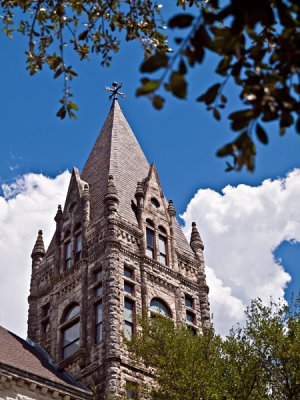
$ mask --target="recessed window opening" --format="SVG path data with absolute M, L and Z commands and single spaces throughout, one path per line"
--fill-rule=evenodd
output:
M 69 310 L 65 316 L 63 321 L 62 334 L 62 358 L 65 359 L 72 355 L 79 349 L 80 345 L 80 306 L 76 305 L 69 309 Z
M 71 269 L 72 265 L 72 245 L 71 241 L 69 241 L 64 244 L 64 252 L 65 256 L 64 265 L 65 269 L 67 270 Z
M 129 293 L 127 294 L 133 295 L 134 293 L 134 285 L 130 283 L 125 281 L 124 284 L 124 292 Z
M 167 265 L 167 240 L 165 236 L 159 235 L 159 260 L 161 264 L 166 265 Z
M 149 228 L 146 228 L 146 240 L 147 244 L 146 255 L 151 258 L 154 258 L 154 231 Z
M 75 262 L 76 262 L 80 260 L 82 256 L 82 233 L 78 233 L 75 237 L 74 241 L 75 243 Z
M 46 334 L 47 333 L 49 332 L 50 328 L 50 319 L 49 315 L 50 307 L 50 303 L 48 303 L 43 306 L 42 307 L 42 320 L 41 324 L 42 328 L 42 333 Z
M 152 299 L 150 305 L 150 310 L 156 314 L 158 314 L 165 317 L 172 317 L 172 315 L 169 308 L 167 304 L 162 301 L 158 299 Z
M 131 341 L 134 331 L 134 301 L 125 297 L 124 300 L 124 336 L 127 340 Z
M 125 395 L 127 399 L 137 399 L 138 391 L 138 386 L 137 384 L 132 382 L 126 381 L 125 391 Z
M 133 279 L 134 275 L 134 273 L 132 269 L 127 267 L 124 267 L 124 277 L 131 279 Z
M 188 308 L 193 308 L 193 298 L 187 295 L 185 295 L 185 306 Z
M 95 305 L 95 343 L 98 343 L 102 341 L 103 339 L 103 308 L 102 301 Z
M 69 206 L 69 210 L 67 211 L 72 212 L 73 212 L 76 206 L 76 202 L 75 202 L 71 203 L 71 205 Z
M 152 197 L 151 199 L 151 203 L 155 208 L 159 208 L 160 207 L 160 203 L 159 202 L 156 198 Z

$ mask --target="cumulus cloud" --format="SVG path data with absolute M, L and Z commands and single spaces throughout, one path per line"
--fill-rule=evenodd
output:
M 221 194 L 209 189 L 198 191 L 188 205 L 186 211 L 182 217 L 185 223 L 184 232 L 190 238 L 190 228 L 192 220 L 196 222 L 205 245 L 207 280 L 210 287 L 210 296 L 211 308 L 214 315 L 214 323 L 217 331 L 224 334 L 234 323 L 243 321 L 244 316 L 243 311 L 252 298 L 260 297 L 265 303 L 269 302 L 271 296 L 275 299 L 284 297 L 284 290 L 291 277 L 273 256 L 274 250 L 285 240 L 300 242 L 300 209 L 299 205 L 300 187 L 300 169 L 295 169 L 283 179 L 267 180 L 257 187 L 242 185 L 235 187 L 227 186 L 223 189 Z
M 27 310 L 27 298 L 29 291 L 31 268 L 31 252 L 39 229 L 43 229 L 45 245 L 49 243 L 55 228 L 54 216 L 58 205 L 64 202 L 70 175 L 67 171 L 52 179 L 40 174 L 26 174 L 9 185 L 2 185 L 3 196 L 0 196 L 0 303 L 0 324 L 6 328 L 25 338 L 26 336 Z

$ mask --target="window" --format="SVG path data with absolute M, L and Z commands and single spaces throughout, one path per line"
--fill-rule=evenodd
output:
M 125 391 L 125 395 L 127 399 L 137 399 L 138 392 L 138 388 L 137 384 L 132 382 L 126 381 Z
M 82 233 L 80 233 L 76 235 L 75 238 L 74 243 L 75 241 L 75 262 L 79 261 L 81 259 L 82 255 Z
M 134 275 L 133 270 L 127 267 L 124 267 L 124 277 L 126 278 L 133 279 L 134 277 Z
M 193 298 L 187 295 L 185 295 L 185 304 L 186 308 L 193 308 Z
M 134 332 L 134 301 L 131 300 L 125 297 L 124 300 L 124 335 L 127 340 L 131 340 L 132 336 Z
M 165 236 L 159 235 L 159 260 L 161 264 L 166 265 L 167 265 L 167 257 L 166 244 L 167 240 Z
M 154 314 L 160 314 L 161 316 L 168 317 L 172 317 L 171 313 L 167 304 L 162 301 L 158 299 L 153 299 L 150 304 L 150 308 L 151 312 L 154 312 Z
M 103 305 L 102 301 L 103 291 L 102 279 L 103 277 L 102 268 L 94 272 L 94 278 L 95 284 L 94 288 L 96 301 L 94 308 L 95 318 L 95 343 L 100 343 L 103 339 Z
M 80 306 L 76 305 L 69 309 L 69 310 L 65 316 L 63 321 L 62 330 L 62 358 L 65 359 L 75 353 L 79 349 L 80 345 Z
M 65 243 L 64 247 L 65 261 L 64 266 L 65 264 L 65 269 L 68 270 L 72 267 L 72 246 L 71 241 L 67 241 L 69 242 Z
M 156 198 L 152 197 L 151 199 L 151 203 L 155 208 L 159 208 L 160 207 L 160 203 L 159 202 Z
M 95 286 L 95 297 L 102 297 L 103 295 L 103 287 L 101 282 L 99 285 L 98 284 L 96 288 Z
M 42 307 L 42 323 L 41 321 L 42 329 L 42 334 L 44 334 L 48 333 L 50 329 L 49 314 L 50 307 L 50 303 L 48 303 L 43 306 Z
M 185 299 L 186 315 L 186 320 L 187 324 L 191 325 L 195 325 L 195 314 L 193 309 L 194 307 L 194 300 L 191 296 L 187 295 L 185 295 Z
M 126 282 L 124 282 L 124 292 L 129 293 L 127 294 L 133 295 L 134 293 L 134 285 L 130 283 Z
M 187 323 L 195 325 L 194 324 L 195 320 L 195 316 L 194 313 L 188 310 L 186 310 L 186 319 Z
M 151 258 L 154 258 L 154 231 L 148 228 L 146 228 L 146 238 L 147 246 L 146 255 Z
M 102 341 L 103 339 L 103 309 L 102 302 L 100 302 L 95 305 L 95 342 L 98 343 Z

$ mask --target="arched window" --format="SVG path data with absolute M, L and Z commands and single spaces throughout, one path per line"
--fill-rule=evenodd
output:
M 73 305 L 66 313 L 63 319 L 61 328 L 62 336 L 62 358 L 65 359 L 74 353 L 79 349 L 80 345 L 80 309 L 79 305 Z
M 164 302 L 158 299 L 152 299 L 150 305 L 150 309 L 152 313 L 158 314 L 165 317 L 172 317 L 172 315 L 168 305 Z

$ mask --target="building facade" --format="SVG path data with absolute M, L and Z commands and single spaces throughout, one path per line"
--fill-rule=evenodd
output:
M 184 322 L 200 333 L 210 327 L 210 315 L 203 254 L 203 244 L 195 224 L 193 224 L 190 245 L 187 241 L 176 219 L 176 212 L 172 201 L 166 201 L 155 166 L 149 164 L 120 108 L 118 100 L 114 98 L 109 114 L 81 173 L 74 167 L 64 207 L 59 206 L 55 217 L 56 231 L 46 252 L 40 230 L 32 254 L 32 275 L 29 302 L 28 337 L 44 348 L 59 365 L 89 387 L 94 387 L 107 398 L 111 394 L 124 393 L 125 387 L 149 380 L 147 372 L 133 360 L 127 350 L 126 343 L 137 329 L 136 318 L 143 310 L 168 316 L 177 323 Z M 126 395 L 131 396 L 129 389 Z

